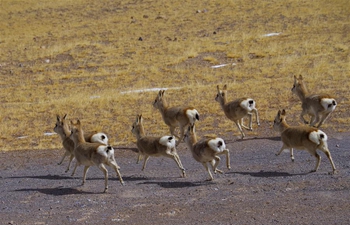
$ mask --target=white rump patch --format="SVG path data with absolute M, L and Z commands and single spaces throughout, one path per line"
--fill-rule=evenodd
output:
M 326 142 L 327 140 L 327 136 L 323 131 L 319 130 L 318 131 L 314 131 L 309 134 L 309 140 L 314 143 L 318 145 L 322 142 Z
M 187 111 L 186 109 L 186 114 L 190 122 L 190 124 L 194 124 L 197 119 L 196 118 L 197 113 L 199 115 L 198 111 L 195 109 L 188 109 Z
M 175 137 L 173 136 L 164 136 L 159 139 L 159 144 L 164 145 L 162 146 L 167 146 L 169 148 L 174 148 L 176 143 L 175 142 Z
M 212 139 L 208 141 L 208 146 L 212 149 L 217 152 L 222 152 L 225 148 L 226 150 L 226 146 L 224 140 L 221 138 L 214 138 L 216 139 Z
M 333 101 L 335 101 L 334 99 L 330 98 L 324 98 L 321 100 L 321 104 L 325 110 L 325 111 L 330 112 L 334 111 L 336 107 L 336 105 L 333 105 Z
M 108 145 L 108 138 L 106 134 L 102 133 L 97 133 L 93 135 L 92 134 L 91 141 L 91 142 L 95 143 L 99 143 L 103 144 Z
M 243 100 L 240 104 L 240 106 L 249 112 L 253 110 L 254 108 L 255 110 L 255 101 L 253 99 L 247 98 L 249 99 Z
M 108 157 L 108 155 L 112 155 L 113 154 L 114 156 L 114 150 L 111 146 L 101 145 L 97 148 L 97 152 L 101 155 L 105 155 L 103 156 Z M 107 149 L 110 148 L 110 150 Z

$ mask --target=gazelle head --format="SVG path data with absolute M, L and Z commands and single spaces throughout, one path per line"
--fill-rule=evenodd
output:
M 283 111 L 279 110 L 274 120 L 273 128 L 275 131 L 279 131 L 280 132 L 282 128 L 281 129 L 281 124 L 284 123 L 285 123 L 286 113 L 285 109 L 281 110 Z
M 79 137 L 82 137 L 83 140 L 84 138 L 80 120 L 78 120 L 74 123 L 75 122 L 71 121 L 71 130 L 70 139 L 74 141 L 75 142 L 77 142 L 79 139 Z
M 133 123 L 131 132 L 138 138 L 140 138 L 143 134 L 144 136 L 144 132 L 143 121 L 142 114 L 139 114 L 138 116 L 137 114 L 136 121 Z
M 57 117 L 57 119 L 54 129 L 55 132 L 61 135 L 69 136 L 70 130 L 69 125 L 66 120 L 66 118 L 67 114 L 66 113 L 62 119 L 61 118 L 58 114 Z
M 298 79 L 294 74 L 294 82 L 293 86 L 291 90 L 292 92 L 298 95 L 300 91 L 301 92 L 306 93 L 307 91 L 307 89 L 303 81 L 303 79 L 302 74 L 301 76 L 300 74 Z
M 193 124 L 189 125 L 187 131 L 184 135 L 184 138 L 183 138 L 186 143 L 193 142 L 193 138 L 195 139 L 196 136 L 195 131 L 195 126 L 196 125 Z
M 164 98 L 165 90 L 160 90 L 153 103 L 153 107 L 157 109 L 162 109 L 160 108 L 166 107 L 166 103 Z
M 221 91 L 218 84 L 217 87 L 217 94 L 215 98 L 215 100 L 221 104 L 224 104 L 226 102 L 227 92 L 227 86 L 226 83 Z

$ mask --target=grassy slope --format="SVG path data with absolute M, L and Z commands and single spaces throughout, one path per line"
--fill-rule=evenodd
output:
M 229 131 L 238 134 L 237 129 L 224 116 L 214 99 L 217 84 L 228 84 L 230 98 L 249 96 L 257 100 L 262 122 L 270 123 L 278 109 L 282 107 L 288 109 L 291 123 L 297 124 L 300 107 L 299 100 L 290 93 L 294 75 L 301 74 L 305 77 L 309 90 L 332 93 L 340 104 L 324 128 L 341 132 L 346 130 L 350 118 L 347 112 L 349 89 L 350 6 L 347 0 L 328 1 L 324 0 L 310 1 L 295 0 L 285 1 L 216 1 L 113 1 L 71 0 L 34 2 L 26 0 L 3 0 L 0 9 L 0 100 L 1 140 L 2 150 L 56 148 L 61 146 L 57 135 L 44 137 L 44 132 L 52 132 L 56 114 L 68 113 L 71 119 L 80 118 L 86 130 L 102 130 L 110 135 L 113 145 L 130 145 L 134 139 L 129 129 L 137 113 L 143 113 L 148 132 L 153 135 L 168 133 L 168 129 L 162 121 L 159 113 L 153 109 L 151 104 L 157 92 L 125 94 L 120 92 L 155 87 L 182 87 L 166 91 L 170 105 L 193 105 L 199 110 L 203 119 L 197 129 L 201 134 L 216 133 L 226 137 Z M 224 63 L 236 63 L 236 65 L 213 69 L 209 66 Z M 266 37 L 262 35 L 274 32 L 282 32 L 280 36 Z M 258 129 L 251 135 L 259 135 Z M 30 136 L 22 139 L 16 139 L 20 136 Z M 200 14 L 197 10 L 206 11 Z

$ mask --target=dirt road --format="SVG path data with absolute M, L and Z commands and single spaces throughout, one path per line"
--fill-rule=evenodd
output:
M 231 170 L 226 170 L 224 155 L 219 167 L 227 173 L 215 175 L 212 182 L 205 181 L 208 176 L 203 167 L 193 159 L 185 144 L 181 143 L 178 148 L 180 157 L 187 173 L 187 178 L 180 178 L 181 173 L 173 160 L 162 158 L 150 158 L 145 172 L 141 171 L 142 164 L 136 164 L 136 153 L 127 148 L 116 147 L 116 157 L 126 184 L 122 186 L 111 169 L 109 169 L 109 191 L 105 194 L 101 193 L 104 188 L 103 174 L 96 167 L 90 169 L 85 186 L 81 186 L 82 167 L 78 168 L 75 178 L 65 171 L 67 160 L 61 165 L 56 165 L 64 151 L 60 150 L 22 151 L 1 152 L 0 197 L 0 210 L 1 224 L 155 224 L 350 224 L 350 168 L 349 155 L 350 143 L 349 134 L 343 133 L 329 134 L 329 147 L 339 174 L 333 175 L 328 174 L 332 169 L 327 157 L 321 152 L 322 159 L 320 169 L 315 173 L 308 173 L 315 166 L 315 160 L 309 153 L 302 151 L 295 151 L 295 163 L 291 162 L 288 152 L 284 152 L 279 156 L 274 156 L 282 144 L 275 134 L 267 137 L 251 138 L 241 141 L 226 141 L 231 153 Z

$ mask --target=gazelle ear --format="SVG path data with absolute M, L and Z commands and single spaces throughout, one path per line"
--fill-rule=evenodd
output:
M 141 122 L 143 121 L 142 114 L 139 114 L 139 123 L 143 123 Z
M 277 116 L 280 117 L 281 113 L 281 110 L 278 110 L 278 112 Z
M 218 84 L 217 87 L 217 92 L 220 93 L 220 89 Z
M 299 75 L 299 79 L 302 80 L 303 80 L 303 79 L 302 75 Z
M 165 92 L 165 90 L 162 91 L 162 96 L 164 96 Z
M 63 118 L 64 119 L 66 119 L 67 115 L 66 113 Z
M 61 120 L 59 115 L 57 115 L 57 121 L 60 122 Z
M 285 116 L 286 114 L 286 112 L 284 108 L 281 113 L 281 115 Z
M 225 84 L 223 88 L 223 90 L 227 90 L 227 85 Z

